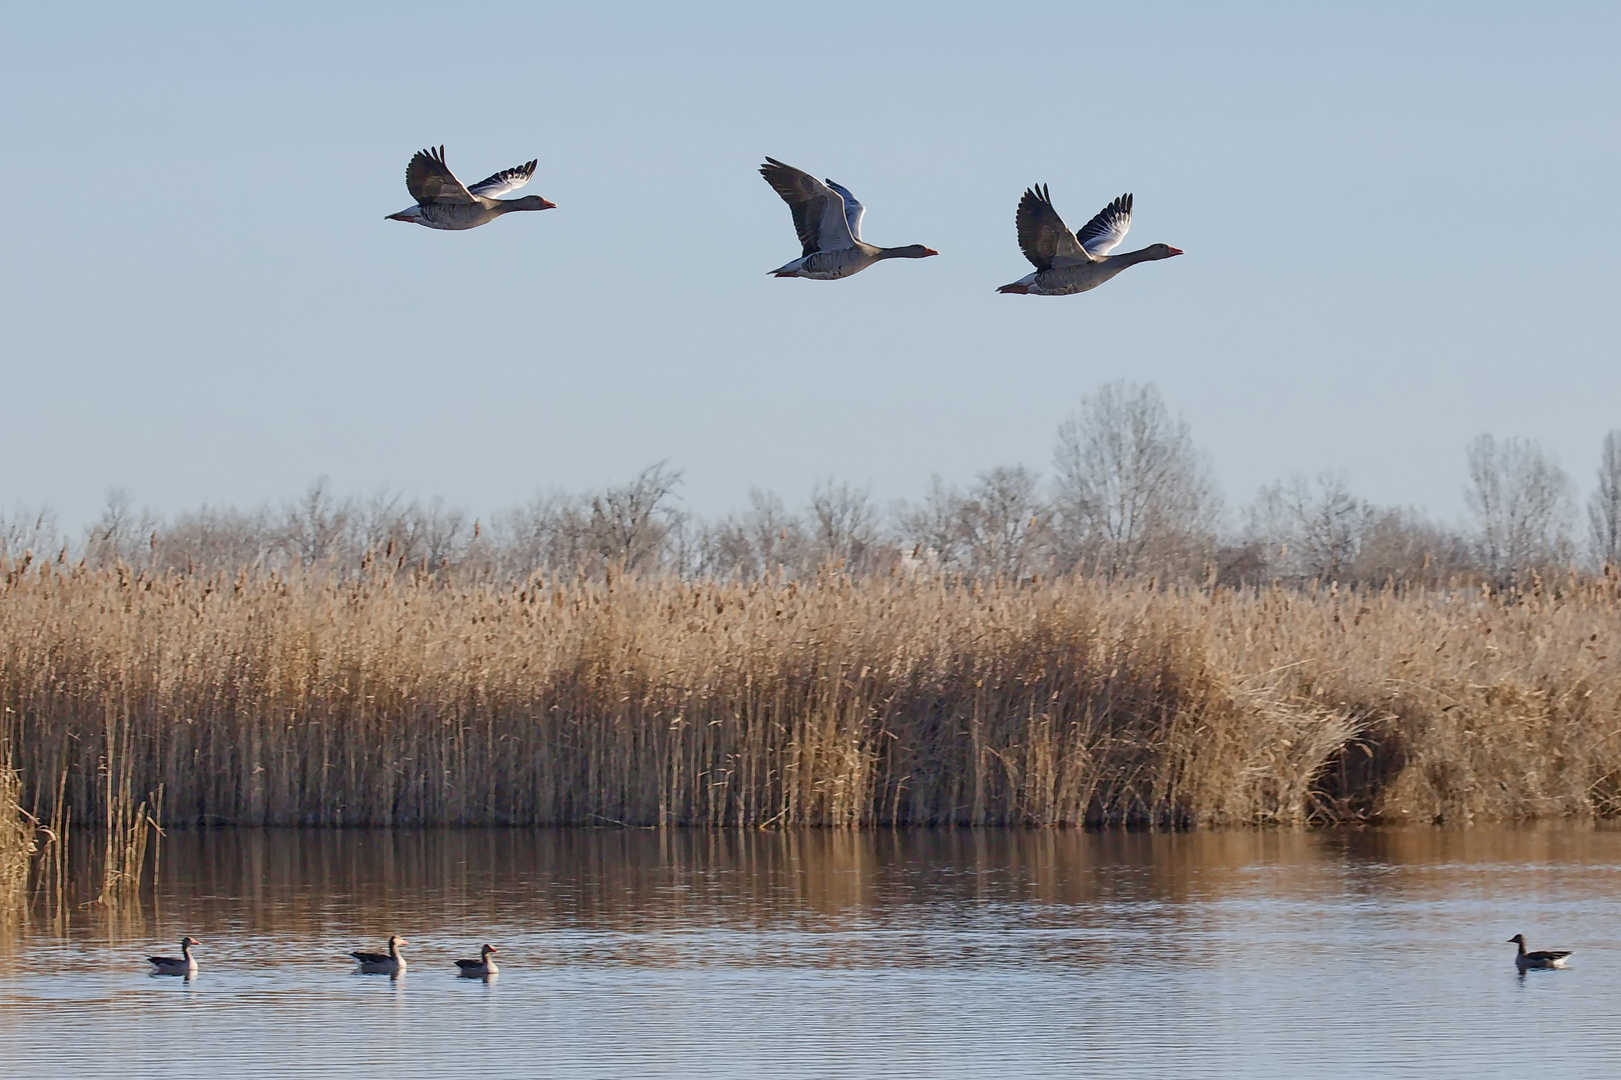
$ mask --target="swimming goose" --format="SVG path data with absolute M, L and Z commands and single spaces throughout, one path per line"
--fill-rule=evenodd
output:
M 463 230 L 475 228 L 511 211 L 534 211 L 556 208 L 554 203 L 535 195 L 505 201 L 498 197 L 528 184 L 538 160 L 498 172 L 470 187 L 464 186 L 447 167 L 442 146 L 418 151 L 407 165 L 406 186 L 417 204 L 385 218 L 416 223 L 439 230 Z
M 1026 190 L 1016 212 L 1018 244 L 1037 271 L 996 290 L 1000 293 L 1043 295 L 1064 295 L 1092 290 L 1135 263 L 1164 259 L 1183 254 L 1181 250 L 1162 243 L 1114 256 L 1107 254 L 1120 244 L 1130 226 L 1133 198 L 1129 192 L 1114 200 L 1076 234 L 1071 233 L 1053 207 L 1046 187 L 1039 185 Z
M 1568 957 L 1574 953 L 1570 950 L 1560 950 L 1527 952 L 1523 934 L 1517 934 L 1507 941 L 1519 945 L 1515 963 L 1520 970 L 1563 968 Z
M 359 972 L 370 974 L 385 974 L 396 975 L 402 973 L 407 967 L 405 958 L 400 954 L 398 946 L 407 943 L 404 939 L 392 935 L 388 940 L 388 953 L 373 953 L 353 950 L 349 955 L 356 960 Z
M 463 959 L 455 961 L 461 976 L 471 978 L 497 975 L 498 967 L 492 957 L 498 950 L 492 945 L 486 943 L 482 946 L 480 959 L 476 961 Z
M 188 935 L 181 938 L 182 954 L 180 958 L 156 956 L 147 958 L 155 968 L 155 974 L 182 976 L 190 978 L 197 974 L 198 965 L 191 952 L 191 948 L 202 943 Z
M 881 260 L 893 258 L 925 258 L 939 253 L 921 244 L 895 248 L 881 248 L 861 240 L 860 230 L 864 207 L 849 190 L 830 180 L 823 182 L 801 170 L 768 157 L 759 172 L 789 206 L 803 252 L 800 258 L 769 272 L 777 277 L 802 277 L 820 280 L 833 280 L 848 277 Z

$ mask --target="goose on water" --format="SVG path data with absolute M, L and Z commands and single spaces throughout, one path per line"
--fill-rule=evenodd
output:
M 406 969 L 407 964 L 398 947 L 407 943 L 404 939 L 394 936 L 389 936 L 387 953 L 375 953 L 359 951 L 352 951 L 349 955 L 355 959 L 360 973 L 398 975 Z
M 182 976 L 189 978 L 196 976 L 198 968 L 197 962 L 191 951 L 192 947 L 202 944 L 188 935 L 181 938 L 182 956 L 178 958 L 157 956 L 147 958 L 155 968 L 155 974 Z
M 447 167 L 442 147 L 421 150 L 413 156 L 407 167 L 406 184 L 416 204 L 397 213 L 386 215 L 386 219 L 413 222 L 439 230 L 463 230 L 475 228 L 511 211 L 535 211 L 555 208 L 555 204 L 536 194 L 506 201 L 498 198 L 529 183 L 537 165 L 537 160 L 498 172 L 470 187 L 464 186 Z
M 803 171 L 768 157 L 759 172 L 789 206 L 802 249 L 802 256 L 772 271 L 773 276 L 834 280 L 848 277 L 881 260 L 893 258 L 923 258 L 939 254 L 933 249 L 917 244 L 894 248 L 877 247 L 862 240 L 860 231 L 864 208 L 848 189 L 830 180 L 820 181 Z
M 1556 950 L 1527 952 L 1525 938 L 1518 933 L 1507 942 L 1517 944 L 1516 966 L 1521 970 L 1532 969 L 1545 969 L 1564 968 L 1567 958 L 1574 953 L 1570 950 Z
M 996 290 L 1000 293 L 1040 295 L 1064 295 L 1092 290 L 1136 263 L 1164 259 L 1183 254 L 1181 250 L 1162 243 L 1118 255 L 1108 254 L 1123 241 L 1131 221 L 1133 197 L 1129 192 L 1112 201 L 1077 233 L 1071 233 L 1054 208 L 1046 187 L 1039 185 L 1026 190 L 1016 212 L 1017 239 L 1027 259 L 1036 267 L 1035 272 Z
M 498 950 L 492 945 L 487 943 L 482 946 L 479 961 L 463 959 L 455 961 L 462 977 L 474 978 L 497 975 L 498 971 L 497 965 L 492 957 Z

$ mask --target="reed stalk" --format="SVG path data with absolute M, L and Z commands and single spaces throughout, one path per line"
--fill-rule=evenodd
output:
M 18 914 L 26 903 L 31 863 L 36 850 L 36 824 L 32 816 L 22 809 L 20 802 L 22 785 L 19 775 L 8 763 L 0 763 L 0 920 L 10 920 Z

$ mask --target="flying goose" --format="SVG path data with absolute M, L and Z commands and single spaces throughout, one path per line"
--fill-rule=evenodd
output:
M 480 959 L 476 961 L 464 959 L 455 961 L 462 977 L 474 978 L 497 975 L 498 967 L 492 957 L 498 950 L 492 945 L 487 943 L 482 946 Z
M 1573 952 L 1569 950 L 1559 950 L 1527 952 L 1523 934 L 1517 934 L 1507 941 L 1518 945 L 1518 952 L 1516 958 L 1516 965 L 1519 970 L 1564 968 L 1566 960 Z
M 498 198 L 527 184 L 536 169 L 537 160 L 498 172 L 470 187 L 464 186 L 449 169 L 444 159 L 444 147 L 418 150 L 407 166 L 406 185 L 416 204 L 385 218 L 416 223 L 439 230 L 466 230 L 482 225 L 505 213 L 555 208 L 555 204 L 537 195 L 508 200 Z
M 1133 197 L 1129 192 L 1114 200 L 1076 234 L 1071 233 L 1052 205 L 1046 186 L 1038 185 L 1026 190 L 1016 212 L 1017 239 L 1027 259 L 1036 267 L 1035 272 L 996 290 L 1000 293 L 1043 295 L 1064 295 L 1092 290 L 1135 263 L 1164 259 L 1183 254 L 1181 250 L 1162 243 L 1118 255 L 1107 254 L 1122 242 L 1130 225 Z
M 155 974 L 180 976 L 191 978 L 197 974 L 198 965 L 191 952 L 192 947 L 202 944 L 188 935 L 181 938 L 182 956 L 178 958 L 158 956 L 148 957 L 149 962 L 155 967 Z
M 759 172 L 788 205 L 803 249 L 802 256 L 768 273 L 778 277 L 801 277 L 823 280 L 846 278 L 881 260 L 893 258 L 923 258 L 939 254 L 934 250 L 918 244 L 895 248 L 881 248 L 861 240 L 860 230 L 864 207 L 849 190 L 830 180 L 820 181 L 803 171 L 768 157 Z
M 374 953 L 359 951 L 353 951 L 348 954 L 356 960 L 359 973 L 396 975 L 403 972 L 407 966 L 405 958 L 400 954 L 398 946 L 407 943 L 404 939 L 394 936 L 389 936 L 387 953 Z

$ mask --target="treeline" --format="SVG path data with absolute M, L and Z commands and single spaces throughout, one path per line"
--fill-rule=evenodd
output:
M 866 488 L 824 481 L 798 509 L 771 493 L 752 492 L 747 509 L 716 520 L 696 519 L 679 508 L 680 471 L 661 463 L 619 486 L 588 494 L 552 494 L 482 520 L 446 504 L 389 494 L 342 498 L 319 480 L 297 502 L 248 510 L 212 506 L 166 518 L 135 510 L 125 493 L 113 492 L 101 517 L 81 537 L 63 535 L 49 511 L 0 515 L 0 558 L 199 573 L 319 568 L 341 576 L 387 573 L 516 583 L 537 575 L 600 578 L 612 569 L 692 580 L 803 579 L 832 563 L 855 575 L 926 571 L 1008 581 L 1062 577 L 1153 578 L 1164 583 L 1225 584 L 1337 582 L 1348 585 L 1491 584 L 1501 588 L 1621 564 L 1621 429 L 1607 434 L 1582 530 L 1572 478 L 1535 441 L 1481 435 L 1466 449 L 1468 521 L 1448 526 L 1412 508 L 1373 505 L 1350 490 L 1344 475 L 1294 476 L 1265 487 L 1248 506 L 1227 507 L 1186 422 L 1172 417 L 1154 386 L 1119 382 L 1085 398 L 1059 429 L 1049 476 L 1021 465 L 990 468 L 964 487 L 935 479 L 919 499 L 882 507 Z

